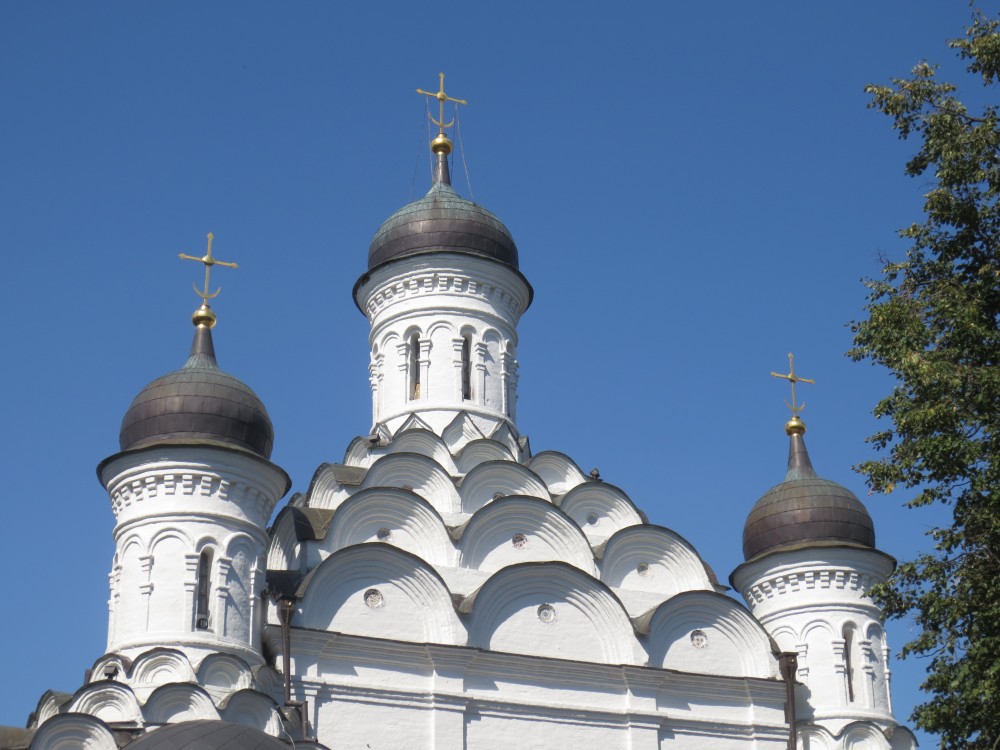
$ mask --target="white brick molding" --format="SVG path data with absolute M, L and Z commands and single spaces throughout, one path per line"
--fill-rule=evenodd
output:
M 529 304 L 530 292 L 521 276 L 503 264 L 466 255 L 458 256 L 446 253 L 436 253 L 397 260 L 372 271 L 368 279 L 359 286 L 356 298 L 374 327 L 383 324 L 391 316 L 397 316 L 428 304 L 443 308 L 451 308 L 462 313 L 479 312 L 510 319 L 514 326 Z

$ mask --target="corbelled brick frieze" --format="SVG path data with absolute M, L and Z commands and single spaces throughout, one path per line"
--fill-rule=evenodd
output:
M 747 593 L 755 604 L 786 594 L 807 590 L 840 590 L 858 592 L 862 597 L 879 581 L 875 576 L 860 574 L 856 571 L 846 568 L 826 568 L 828 569 L 783 572 L 760 581 L 751 586 Z
M 415 270 L 399 276 L 393 281 L 378 286 L 367 299 L 365 312 L 370 322 L 378 314 L 400 302 L 424 295 L 450 295 L 467 298 L 478 298 L 501 307 L 516 320 L 522 311 L 525 301 L 514 295 L 498 281 L 458 271 Z

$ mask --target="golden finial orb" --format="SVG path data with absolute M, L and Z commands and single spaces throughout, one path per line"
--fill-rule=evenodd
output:
M 195 326 L 206 326 L 211 329 L 216 325 L 217 319 L 216 315 L 205 302 L 192 314 L 192 321 Z
M 432 152 L 436 154 L 440 153 L 447 154 L 451 153 L 453 145 L 452 141 L 442 132 L 433 139 L 430 145 Z
M 802 435 L 806 432 L 806 426 L 796 413 L 785 425 L 785 431 L 787 436 Z

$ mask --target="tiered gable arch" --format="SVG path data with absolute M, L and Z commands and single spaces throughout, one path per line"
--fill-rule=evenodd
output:
M 309 574 L 300 586 L 300 600 L 293 624 L 299 627 L 412 642 L 460 645 L 465 644 L 465 629 L 455 614 L 450 590 L 434 569 L 415 556 L 387 545 L 362 544 L 340 550 L 329 557 Z
M 611 590 L 598 580 L 565 563 L 528 563 L 507 567 L 496 573 L 462 606 L 471 609 L 468 645 L 488 650 L 609 664 L 645 665 L 646 656 L 637 640 L 631 623 L 621 603 Z

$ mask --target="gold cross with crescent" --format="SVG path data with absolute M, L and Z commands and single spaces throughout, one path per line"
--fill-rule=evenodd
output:
M 815 380 L 801 377 L 794 372 L 794 357 L 792 353 L 788 353 L 789 367 L 789 373 L 783 374 L 772 371 L 770 374 L 775 377 L 785 379 L 790 382 L 792 398 L 791 405 L 786 400 L 786 404 L 792 410 L 793 418 L 797 420 L 800 412 L 804 409 L 806 404 L 797 405 L 795 384 L 799 382 L 815 384 Z
M 209 293 L 210 270 L 213 265 L 218 265 L 230 268 L 239 268 L 236 263 L 220 261 L 214 258 L 212 254 L 212 245 L 214 238 L 214 234 L 210 232 L 207 235 L 207 252 L 202 258 L 180 253 L 179 258 L 200 262 L 205 265 L 205 274 L 204 289 L 199 289 L 196 284 L 193 284 L 195 292 L 203 300 L 203 304 L 207 306 L 208 300 L 217 297 L 221 290 L 221 287 L 213 293 Z
M 439 73 L 440 83 L 440 89 L 437 93 L 425 91 L 420 88 L 416 89 L 416 93 L 435 98 L 439 101 L 439 119 L 435 120 L 432 115 L 428 114 L 429 120 L 440 128 L 443 134 L 445 128 L 448 128 L 454 125 L 454 118 L 448 123 L 444 123 L 444 111 L 445 103 L 449 101 L 456 104 L 467 105 L 467 101 L 462 99 L 452 98 L 445 93 L 444 84 L 445 73 Z

